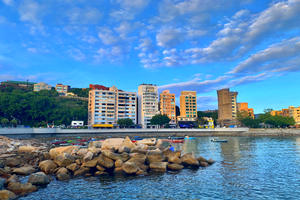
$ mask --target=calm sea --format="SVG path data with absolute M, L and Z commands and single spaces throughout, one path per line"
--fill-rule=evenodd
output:
M 176 144 L 176 148 L 188 152 L 193 152 L 197 155 L 201 155 L 207 158 L 213 158 L 217 162 L 213 165 L 206 168 L 199 168 L 198 170 L 184 169 L 180 172 L 176 173 L 154 174 L 146 176 L 132 177 L 112 176 L 101 177 L 79 178 L 73 179 L 67 182 L 53 180 L 47 187 L 20 199 L 39 200 L 96 199 L 114 200 L 119 199 L 172 199 L 176 200 L 183 199 L 271 199 L 300 199 L 300 137 L 227 137 L 223 137 L 219 139 L 227 139 L 228 143 L 219 143 L 211 142 L 212 137 L 200 137 L 186 141 L 184 144 Z

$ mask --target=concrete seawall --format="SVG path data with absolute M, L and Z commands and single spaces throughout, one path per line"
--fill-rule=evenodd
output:
M 254 136 L 300 136 L 300 129 L 259 129 L 237 128 L 226 128 L 204 129 L 71 129 L 49 128 L 0 128 L 0 135 L 9 136 L 15 136 L 38 137 L 55 137 L 75 135 L 80 136 L 88 136 L 92 135 L 102 137 L 115 137 L 134 136 L 139 135 L 145 137 L 158 137 L 179 136 L 183 136 L 187 135 L 192 136 L 249 136 L 247 137 Z

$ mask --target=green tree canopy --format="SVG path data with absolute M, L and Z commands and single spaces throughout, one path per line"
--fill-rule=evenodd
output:
M 5 127 L 9 124 L 9 120 L 6 118 L 2 118 L 1 120 L 1 124 L 4 128 Z
M 16 119 L 12 119 L 10 122 L 10 124 L 14 127 L 16 127 L 18 123 Z
M 82 120 L 87 122 L 88 108 L 88 102 L 83 100 L 75 99 L 68 99 L 59 97 L 57 92 L 54 90 L 44 90 L 37 92 L 21 89 L 7 87 L 9 88 L 0 88 L 0 116 L 9 120 L 16 119 L 20 124 L 34 127 L 45 126 L 48 124 L 61 125 L 70 125 L 72 120 Z
M 129 127 L 134 125 L 133 121 L 129 118 L 125 118 L 123 119 L 119 119 L 117 122 L 117 123 L 121 128 L 124 127 Z
M 151 125 L 159 125 L 160 127 L 164 125 L 167 125 L 170 121 L 170 120 L 167 115 L 164 115 L 158 114 L 154 116 L 153 116 L 151 120 L 150 121 Z

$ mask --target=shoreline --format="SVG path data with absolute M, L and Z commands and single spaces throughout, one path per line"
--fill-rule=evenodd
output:
M 105 138 L 113 137 L 112 138 L 129 136 L 130 137 L 136 136 L 147 137 L 182 137 L 187 135 L 194 137 L 215 137 L 222 136 L 235 137 L 239 136 L 246 137 L 278 136 L 300 136 L 300 129 L 259 129 L 237 128 L 227 128 L 205 129 L 103 129 L 99 130 L 83 129 L 54 129 L 32 128 L 0 128 L 0 135 L 16 138 L 22 138 L 26 139 L 37 138 L 65 137 L 76 136 L 84 137 L 86 136 L 90 137 Z

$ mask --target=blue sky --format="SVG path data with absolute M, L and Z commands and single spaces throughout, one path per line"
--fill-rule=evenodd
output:
M 0 0 L 0 80 L 28 80 L 38 82 L 46 82 L 52 85 L 59 83 L 69 84 L 73 87 L 87 87 L 90 83 L 116 87 L 129 91 L 136 91 L 139 83 L 150 83 L 157 84 L 161 90 L 167 89 L 179 96 L 181 90 L 197 90 L 199 110 L 213 109 L 217 108 L 216 90 L 227 87 L 239 92 L 238 102 L 249 102 L 249 107 L 253 107 L 256 113 L 262 112 L 265 108 L 281 109 L 290 105 L 299 106 L 300 60 L 300 0 L 183 0 L 164 0 L 158 1 L 140 0 Z

